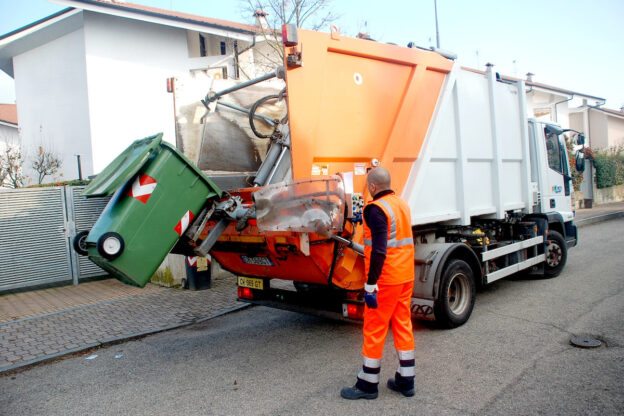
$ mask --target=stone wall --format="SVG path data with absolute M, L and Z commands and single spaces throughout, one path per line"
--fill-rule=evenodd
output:
M 624 185 L 618 185 L 607 188 L 597 189 L 594 184 L 592 206 L 624 201 Z M 573 206 L 578 209 L 583 208 L 592 208 L 586 200 L 582 191 L 575 191 L 572 196 Z

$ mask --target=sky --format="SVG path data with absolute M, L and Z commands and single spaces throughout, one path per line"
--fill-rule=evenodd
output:
M 624 0 L 437 0 L 440 48 L 456 53 L 462 65 L 483 69 L 488 62 L 495 64 L 494 69 L 502 74 L 524 78 L 527 72 L 532 72 L 534 81 L 606 99 L 606 108 L 619 109 L 624 105 L 624 5 Z M 434 0 L 329 0 L 329 6 L 337 18 L 334 23 L 343 34 L 352 36 L 364 31 L 377 41 L 407 45 L 411 40 L 420 47 L 436 46 Z M 131 0 L 135 3 L 234 21 L 253 23 L 253 17 L 248 14 L 245 0 Z M 63 6 L 44 0 L 0 0 L 0 34 L 4 34 L 63 9 Z M 0 71 L 0 102 L 15 102 L 14 86 L 11 78 Z

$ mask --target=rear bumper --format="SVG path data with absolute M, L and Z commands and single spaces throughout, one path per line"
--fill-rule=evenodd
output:
M 345 317 L 342 311 L 342 305 L 345 303 L 363 303 L 360 301 L 354 301 L 345 299 L 340 290 L 330 290 L 314 293 L 303 293 L 291 290 L 271 288 L 263 290 L 252 290 L 254 298 L 250 299 L 238 297 L 238 301 L 244 302 L 256 305 L 263 306 L 302 313 L 345 322 L 362 324 L 362 321 Z

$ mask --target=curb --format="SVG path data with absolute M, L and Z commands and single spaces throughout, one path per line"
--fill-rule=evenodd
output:
M 578 227 L 582 227 L 588 225 L 597 223 L 614 219 L 624 216 L 624 211 L 615 211 L 604 214 L 586 218 L 575 220 L 575 222 Z
M 126 340 L 146 336 L 203 322 L 240 310 L 253 306 L 252 304 L 242 304 L 213 314 L 206 317 L 195 319 L 191 321 L 174 324 L 164 327 L 133 333 L 105 339 L 101 341 L 66 350 L 10 365 L 10 366 L 0 368 L 0 375 L 7 372 L 40 363 L 56 359 L 63 356 L 79 352 L 93 348 L 100 347 Z

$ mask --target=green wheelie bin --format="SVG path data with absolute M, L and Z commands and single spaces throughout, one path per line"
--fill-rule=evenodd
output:
M 141 287 L 145 286 L 171 249 L 199 213 L 209 199 L 221 197 L 222 192 L 212 181 L 173 146 L 163 141 L 161 133 L 134 142 L 98 175 L 88 186 L 83 193 L 87 198 L 114 194 L 107 206 L 86 238 L 86 248 L 90 259 L 122 282 Z

